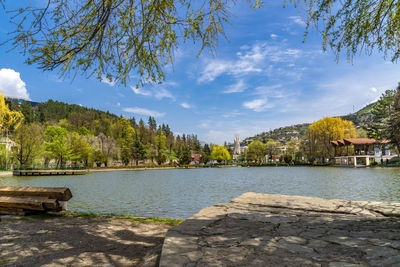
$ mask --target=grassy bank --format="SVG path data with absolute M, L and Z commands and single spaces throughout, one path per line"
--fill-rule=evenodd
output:
M 127 219 L 134 223 L 153 223 L 164 224 L 172 226 L 178 225 L 185 220 L 179 219 L 174 219 L 154 217 L 140 217 L 132 215 L 126 214 L 102 213 L 79 212 L 75 212 L 67 211 L 68 212 L 54 213 L 43 213 L 28 215 L 21 217 L 22 220 L 48 219 L 51 218 L 79 218 L 94 219 L 98 218 L 107 219 Z

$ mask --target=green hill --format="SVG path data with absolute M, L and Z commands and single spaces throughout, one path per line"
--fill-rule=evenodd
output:
M 277 140 L 281 142 L 281 143 L 285 143 L 293 138 L 297 138 L 299 139 L 303 138 L 307 130 L 311 123 L 304 123 L 290 126 L 282 127 L 269 131 L 258 134 L 252 137 L 248 137 L 242 141 L 242 144 L 248 144 L 255 140 L 259 140 L 265 143 L 270 139 Z M 362 127 L 369 124 L 373 121 L 373 116 L 371 112 L 377 102 L 372 102 L 374 103 L 369 104 L 356 112 L 348 114 L 349 115 L 340 116 L 342 119 L 352 121 L 357 128 Z

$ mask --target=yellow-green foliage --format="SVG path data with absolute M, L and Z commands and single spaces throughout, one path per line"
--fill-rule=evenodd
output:
M 266 145 L 260 141 L 256 140 L 254 141 L 248 145 L 247 156 L 246 158 L 249 160 L 253 160 L 260 161 L 263 159 L 266 154 Z
M 312 124 L 311 124 L 308 130 L 308 134 L 310 147 L 310 153 L 315 157 L 319 157 L 328 158 L 333 156 L 333 149 L 330 143 L 332 141 L 341 139 L 346 138 L 357 138 L 357 132 L 354 126 L 353 122 L 344 120 L 340 118 L 336 117 L 326 117 Z
M 22 123 L 24 119 L 23 115 L 21 112 L 17 111 L 11 111 L 6 104 L 2 93 L 0 91 L 0 125 L 1 125 L 5 128 L 11 131 L 12 130 L 18 128 Z M 0 130 L 1 132 L 1 128 L 0 126 Z
M 225 161 L 229 161 L 231 158 L 231 157 L 226 147 L 225 146 L 221 146 L 215 145 L 213 148 L 211 155 L 211 157 L 213 160 L 217 160 L 219 162 Z

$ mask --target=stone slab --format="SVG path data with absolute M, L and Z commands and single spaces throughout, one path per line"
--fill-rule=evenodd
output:
M 205 208 L 179 225 L 169 230 L 166 236 L 161 253 L 160 266 L 322 266 L 394 266 L 399 263 L 400 247 L 400 203 L 384 202 L 350 201 L 335 199 L 331 200 L 311 197 L 253 193 L 249 192 L 237 197 L 227 204 L 220 204 Z

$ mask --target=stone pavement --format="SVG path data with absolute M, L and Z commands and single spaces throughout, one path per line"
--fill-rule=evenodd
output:
M 169 230 L 164 241 L 160 263 L 160 267 L 181 266 L 330 266 L 400 266 L 400 203 L 333 200 L 310 197 L 250 193 L 245 193 L 227 204 L 220 204 L 205 208 L 179 225 Z

